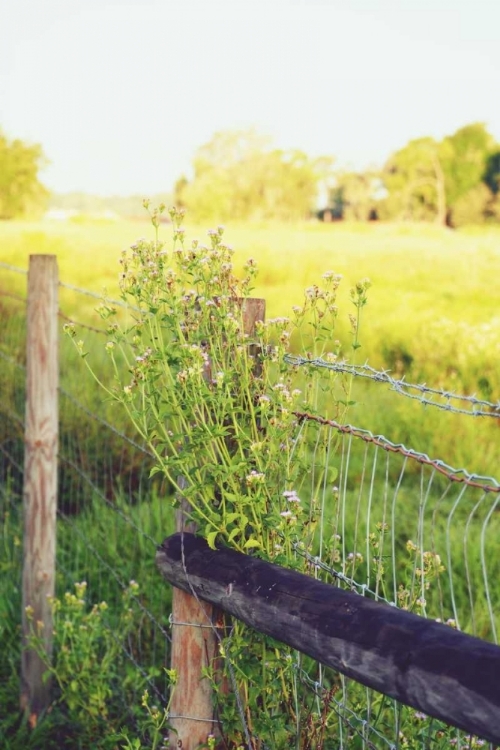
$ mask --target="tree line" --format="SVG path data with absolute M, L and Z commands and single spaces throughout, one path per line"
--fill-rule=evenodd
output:
M 430 136 L 412 140 L 391 155 L 382 168 L 362 171 L 344 171 L 336 168 L 333 156 L 312 158 L 299 149 L 280 149 L 254 130 L 220 131 L 194 153 L 191 178 L 183 176 L 178 179 L 173 189 L 173 200 L 177 207 L 185 207 L 193 221 L 268 220 L 296 221 L 316 216 L 324 220 L 434 221 L 452 227 L 489 222 L 500 222 L 500 145 L 482 123 L 471 123 L 438 141 Z M 41 146 L 8 139 L 0 130 L 0 219 L 17 218 L 47 204 L 49 193 L 39 180 L 39 172 L 47 162 Z
M 391 155 L 383 169 L 378 172 L 352 172 L 341 175 L 331 193 L 331 205 L 343 218 L 361 220 L 377 217 L 382 220 L 395 220 L 432 221 L 454 227 L 479 223 L 500 221 L 500 145 L 481 122 L 464 126 L 440 141 L 427 137 L 413 140 Z
M 461 128 L 440 141 L 427 137 L 413 140 L 391 155 L 381 170 L 345 171 L 336 170 L 333 157 L 311 158 L 301 151 L 286 151 L 272 148 L 253 131 L 220 132 L 197 151 L 193 163 L 193 178 L 181 177 L 174 189 L 176 205 L 185 207 L 196 219 L 300 219 L 315 215 L 325 220 L 339 219 L 365 221 L 374 219 L 391 220 L 432 221 L 449 226 L 500 221 L 500 146 L 482 123 L 474 123 Z M 322 206 L 316 202 L 322 197 Z

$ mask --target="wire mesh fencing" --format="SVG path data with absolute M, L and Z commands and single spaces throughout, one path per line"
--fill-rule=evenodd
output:
M 297 557 L 305 558 L 310 576 L 441 622 L 486 640 L 498 643 L 500 600 L 498 552 L 500 482 L 493 477 L 478 475 L 364 429 L 306 412 L 296 412 L 294 441 L 308 440 L 310 457 L 304 500 L 310 514 L 319 520 L 313 543 L 306 547 L 298 537 L 294 546 Z M 167 667 L 170 653 L 170 598 L 154 564 L 156 546 L 174 529 L 170 488 L 159 475 L 149 478 L 154 459 L 111 399 L 105 400 L 94 382 L 83 374 L 81 357 L 68 339 L 61 337 L 61 351 L 57 587 L 59 596 L 85 580 L 88 605 L 107 602 L 107 625 L 117 643 L 117 668 L 127 689 L 120 693 L 123 711 L 133 716 L 145 687 L 165 706 L 168 699 Z M 426 716 L 296 653 L 292 669 L 306 709 L 309 748 L 479 747 L 481 741 Z M 25 377 L 25 302 L 22 270 L 4 266 L 0 295 L 1 324 L 0 477 L 5 507 L 14 508 L 22 496 Z M 474 419 L 499 417 L 500 404 L 394 379 L 388 372 L 290 356 L 286 360 L 289 367 L 307 367 L 339 368 L 356 378 L 368 379 L 375 389 L 387 386 L 399 395 Z M 85 349 L 99 378 L 114 387 L 103 345 L 108 330 L 93 309 L 102 302 L 101 295 L 60 284 L 60 326 L 76 324 L 85 332 Z M 256 748 L 261 746 L 242 710 L 241 720 L 247 742 Z M 134 310 L 110 301 L 125 320 Z M 135 627 L 123 628 L 122 618 L 128 613 Z
M 168 490 L 159 479 L 149 481 L 152 457 L 131 432 L 126 421 L 102 396 L 97 387 L 83 372 L 81 359 L 67 337 L 60 335 L 60 350 L 57 555 L 56 595 L 63 600 L 65 592 L 74 592 L 76 584 L 85 583 L 85 606 L 90 612 L 94 605 L 104 601 L 103 620 L 117 647 L 115 670 L 126 689 L 118 691 L 124 712 L 133 719 L 145 688 L 163 704 L 167 701 L 167 682 L 164 668 L 169 665 L 170 631 L 170 595 L 164 588 L 158 590 L 154 560 L 156 546 L 174 523 L 167 501 Z M 4 266 L 0 295 L 1 323 L 0 474 L 4 511 L 21 522 L 21 498 L 23 493 L 26 355 L 26 274 L 23 270 Z M 100 349 L 105 333 L 95 309 L 101 297 L 60 283 L 59 288 L 61 334 L 63 326 L 71 323 L 75 309 L 82 311 L 78 324 L 90 348 Z M 123 627 L 124 618 L 133 622 L 133 627 Z

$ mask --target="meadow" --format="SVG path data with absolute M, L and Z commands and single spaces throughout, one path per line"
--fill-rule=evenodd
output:
M 376 369 L 388 369 L 394 377 L 496 402 L 500 400 L 498 365 L 500 353 L 500 319 L 497 284 L 500 273 L 500 229 L 491 226 L 455 231 L 433 225 L 417 224 L 330 224 L 312 223 L 299 225 L 227 226 L 223 239 L 235 249 L 234 262 L 237 272 L 250 257 L 256 259 L 259 269 L 253 296 L 266 298 L 266 318 L 289 315 L 293 305 L 302 305 L 305 288 L 322 282 L 322 274 L 331 270 L 344 276 L 338 295 L 340 314 L 333 338 L 342 340 L 344 356 L 358 364 L 367 362 Z M 0 225 L 0 260 L 26 269 L 30 253 L 55 253 L 58 258 L 61 281 L 95 292 L 117 297 L 120 253 L 140 237 L 152 238 L 150 222 L 89 222 L 83 221 L 31 223 L 7 221 Z M 462 419 L 459 415 L 440 413 L 397 398 L 386 387 L 368 388 L 362 383 L 356 383 L 355 396 L 360 408 L 350 416 L 355 424 L 382 433 L 393 440 L 446 459 L 450 463 L 484 475 L 496 472 L 495 420 Z M 360 279 L 367 277 L 372 281 L 359 335 L 361 348 L 352 356 L 348 316 L 350 309 L 349 289 Z M 77 319 L 88 319 L 97 302 L 65 291 L 61 298 L 62 312 Z M 208 245 L 207 228 L 187 226 L 186 241 L 196 238 Z M 22 288 L 25 280 L 9 273 L 2 286 Z M 172 233 L 170 225 L 160 226 L 160 236 L 170 248 Z
M 255 258 L 260 270 L 252 295 L 266 298 L 268 319 L 288 314 L 293 305 L 302 305 L 305 288 L 322 283 L 322 275 L 330 270 L 343 275 L 338 301 L 341 316 L 331 338 L 340 339 L 347 359 L 390 370 L 395 377 L 500 401 L 498 370 L 500 327 L 495 281 L 500 273 L 500 230 L 482 228 L 456 232 L 433 226 L 392 225 L 304 224 L 295 226 L 227 226 L 223 239 L 235 249 L 234 264 L 241 272 L 246 259 Z M 344 562 L 350 549 L 367 552 L 355 575 L 366 577 L 370 545 L 383 544 L 384 529 L 373 539 L 373 524 L 391 511 L 398 524 L 385 543 L 400 555 L 408 538 L 417 538 L 420 523 L 425 524 L 425 536 L 442 555 L 447 544 L 453 564 L 458 610 L 470 612 L 463 626 L 489 638 L 492 619 L 482 601 L 486 560 L 496 621 L 498 567 L 494 553 L 498 527 L 496 515 L 491 521 L 485 541 L 480 534 L 489 509 L 471 492 L 474 503 L 462 505 L 440 485 L 418 487 L 419 473 L 408 471 L 398 497 L 394 489 L 400 467 L 396 459 L 391 466 L 389 479 L 384 479 L 385 466 L 372 466 L 362 450 L 350 460 L 356 479 L 346 486 L 345 506 L 332 525 L 333 532 L 342 531 Z M 348 422 L 472 472 L 497 477 L 498 420 L 439 411 L 394 394 L 387 385 L 354 381 Z M 93 223 L 83 221 L 62 223 L 0 223 L 0 260 L 26 270 L 30 253 L 56 253 L 62 282 L 117 298 L 120 253 L 140 236 L 153 237 L 150 222 Z M 71 520 L 60 528 L 58 591 L 68 589 L 83 570 L 93 589 L 92 602 L 102 598 L 118 607 L 122 592 L 89 552 L 87 539 L 125 579 L 136 578 L 145 589 L 143 601 L 154 610 L 153 560 L 147 544 L 130 528 L 117 527 L 116 515 L 96 501 L 95 493 L 78 499 L 79 507 L 71 507 L 77 482 L 64 472 L 63 511 Z M 37 736 L 30 735 L 16 713 L 18 641 L 20 542 L 20 487 L 6 482 L 0 489 L 0 511 L 6 522 L 1 535 L 3 585 L 0 591 L 5 657 L 0 663 L 3 688 L 0 700 L 7 708 L 6 717 L 0 724 L 0 738 L 6 747 L 86 747 L 90 734 L 102 731 L 102 722 L 89 729 L 75 711 L 60 715 L 56 710 Z M 145 506 L 117 487 L 116 473 L 123 472 L 123 488 L 139 466 L 122 454 L 113 460 L 114 443 L 100 444 L 92 424 L 87 425 L 67 407 L 62 417 L 70 426 L 69 451 L 90 452 L 89 473 L 114 483 L 118 503 L 144 531 L 154 536 L 170 531 L 172 517 L 165 518 L 155 489 Z M 129 721 L 123 706 L 140 703 L 141 676 L 129 670 L 120 692 L 120 663 L 117 658 L 109 709 L 115 733 L 95 746 L 117 748 L 119 723 Z M 107 415 L 109 407 L 82 376 L 81 364 L 64 340 L 62 383 L 90 406 Z M 348 312 L 352 310 L 349 290 L 358 280 L 368 277 L 372 283 L 358 333 L 362 348 L 352 351 Z M 61 288 L 61 308 L 65 316 L 92 323 L 97 300 Z M 4 350 L 11 353 L 22 339 L 21 323 L 13 322 L 8 296 L 0 300 Z M 147 651 L 154 630 L 137 611 L 143 631 L 138 635 L 123 631 L 134 653 L 155 660 Z M 25 278 L 0 267 L 0 292 L 22 295 Z M 430 593 L 428 605 L 445 618 L 451 613 L 442 606 L 449 594 L 446 580 Z M 209 244 L 205 228 L 187 226 L 187 237 Z M 165 223 L 159 232 L 169 248 L 172 228 Z M 163 595 L 158 619 L 164 624 L 169 603 Z M 98 676 L 88 667 L 89 695 Z M 384 490 L 372 498 L 375 474 Z M 395 599 L 397 587 L 389 583 L 387 597 Z M 408 575 L 415 580 L 416 562 L 410 562 Z M 71 525 L 77 527 L 82 543 L 76 544 Z M 68 734 L 68 726 L 81 735 L 78 740 Z M 389 577 L 401 574 L 400 561 Z M 117 632 L 123 626 L 116 613 Z M 339 550 L 330 550 L 334 562 Z

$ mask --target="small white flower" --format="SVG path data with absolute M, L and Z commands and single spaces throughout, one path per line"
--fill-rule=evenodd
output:
M 301 502 L 295 490 L 290 490 L 292 491 L 287 491 L 283 492 L 283 498 L 284 496 L 288 503 L 299 503 Z

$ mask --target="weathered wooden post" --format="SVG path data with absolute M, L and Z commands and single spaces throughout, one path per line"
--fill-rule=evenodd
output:
M 262 633 L 280 641 L 366 686 L 460 729 L 479 736 L 500 748 L 500 647 L 465 634 L 443 624 L 320 581 L 300 573 L 224 547 L 212 551 L 203 539 L 185 533 L 182 541 L 177 533 L 166 539 L 157 551 L 156 561 L 161 573 L 171 583 L 191 592 Z
M 169 739 L 169 748 L 182 748 L 182 750 L 192 750 L 206 743 L 208 734 L 219 734 L 214 709 L 214 697 L 209 680 L 202 677 L 202 670 L 212 664 L 219 654 L 216 633 L 213 624 L 216 618 L 213 607 L 178 588 L 174 588 L 172 604 L 172 631 L 171 668 L 177 672 L 177 683 L 173 691 L 169 722 L 172 728 Z M 256 321 L 263 321 L 265 316 L 265 300 L 254 298 L 244 300 L 242 312 L 245 333 L 252 336 L 255 332 Z M 189 511 L 189 506 L 183 498 L 176 518 L 176 531 L 181 532 L 192 532 L 197 531 L 192 523 L 187 522 L 186 515 Z
M 35 651 L 26 645 L 32 628 L 41 634 L 46 651 L 50 658 L 52 647 L 52 612 L 49 598 L 54 595 L 55 573 L 58 430 L 58 275 L 56 255 L 31 255 L 28 278 L 27 321 L 27 356 L 24 481 L 24 551 L 22 585 L 22 634 L 23 646 L 21 670 L 21 705 L 28 713 L 30 723 L 34 726 L 40 713 L 49 706 L 50 685 L 42 679 L 46 667 Z

